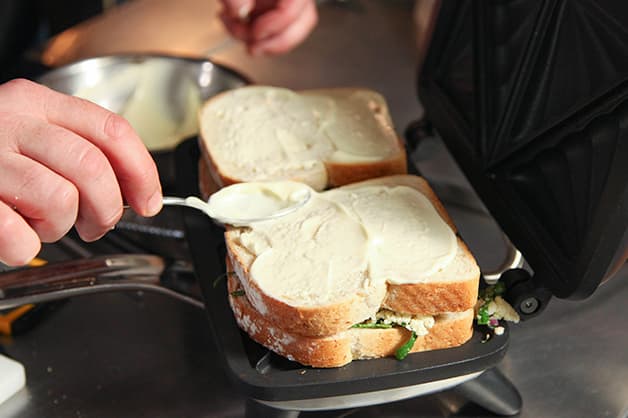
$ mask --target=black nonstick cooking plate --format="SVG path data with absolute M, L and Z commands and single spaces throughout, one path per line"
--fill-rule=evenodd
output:
M 210 219 L 197 211 L 182 209 L 189 248 L 202 291 L 210 324 L 227 373 L 235 384 L 248 396 L 254 399 L 274 402 L 302 400 L 367 393 L 406 387 L 479 373 L 497 364 L 505 353 L 509 338 L 507 330 L 503 335 L 483 342 L 485 335 L 481 330 L 476 330 L 471 340 L 462 346 L 456 348 L 412 354 L 402 361 L 391 358 L 355 361 L 343 367 L 331 369 L 317 369 L 303 366 L 275 354 L 256 343 L 238 328 L 227 300 L 226 280 L 219 279 L 225 272 L 225 250 L 222 229 L 212 223 Z M 192 139 L 179 145 L 176 151 L 177 177 L 177 188 L 180 195 L 198 195 L 198 167 L 199 152 L 196 140 Z

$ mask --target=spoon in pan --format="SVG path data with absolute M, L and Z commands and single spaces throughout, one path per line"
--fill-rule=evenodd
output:
M 225 187 L 212 195 L 207 202 L 194 196 L 184 198 L 164 196 L 163 205 L 173 205 L 190 207 L 200 210 L 217 222 L 224 225 L 246 226 L 252 223 L 279 218 L 295 211 L 306 204 L 312 196 L 312 190 L 307 186 L 301 183 L 290 181 L 279 181 L 275 182 L 258 182 L 240 183 Z

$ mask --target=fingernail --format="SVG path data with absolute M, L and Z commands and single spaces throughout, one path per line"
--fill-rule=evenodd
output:
M 251 10 L 251 4 L 247 3 L 241 6 L 238 10 L 238 15 L 239 19 L 243 21 L 247 19 Z
M 147 206 L 147 215 L 150 216 L 156 215 L 162 209 L 163 201 L 163 197 L 160 189 L 149 198 Z
M 104 236 L 109 231 L 107 231 L 103 233 L 93 234 L 87 234 L 79 231 L 79 235 L 81 239 L 85 242 L 93 242 L 98 240 Z

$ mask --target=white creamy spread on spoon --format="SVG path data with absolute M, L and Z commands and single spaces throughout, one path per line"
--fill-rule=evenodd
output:
M 213 218 L 225 224 L 238 225 L 248 225 L 249 223 L 281 216 L 305 203 L 309 198 L 311 191 L 309 187 L 301 183 L 289 181 L 281 181 L 279 182 L 268 182 L 238 183 L 222 189 L 211 196 L 207 204 L 207 213 Z

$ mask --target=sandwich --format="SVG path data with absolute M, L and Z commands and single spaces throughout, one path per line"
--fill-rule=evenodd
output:
M 303 207 L 283 217 L 254 223 L 246 227 L 231 227 L 226 230 L 229 302 L 238 324 L 251 338 L 274 352 L 305 365 L 316 367 L 338 367 L 358 359 L 368 359 L 395 355 L 400 359 L 413 352 L 454 347 L 464 343 L 471 337 L 480 273 L 478 266 L 465 244 L 458 236 L 455 226 L 427 182 L 418 176 L 399 175 L 373 179 L 321 192 L 312 191 L 312 197 Z
M 228 298 L 238 326 L 258 343 L 287 358 L 312 367 L 339 367 L 355 360 L 394 356 L 402 360 L 408 353 L 459 346 L 471 338 L 480 271 L 465 243 L 458 236 L 455 226 L 429 185 L 420 177 L 407 175 L 405 149 L 394 129 L 385 100 L 378 93 L 365 89 L 328 89 L 297 92 L 270 86 L 249 86 L 225 92 L 207 101 L 199 111 L 200 133 L 199 189 L 205 198 L 224 186 L 240 182 L 297 181 L 311 188 L 311 198 L 304 206 L 284 217 L 240 227 L 226 227 Z
M 202 165 L 206 175 L 201 176 L 201 189 L 207 193 L 214 192 L 217 188 L 240 182 L 290 180 L 302 182 L 318 191 L 376 177 L 407 173 L 406 153 L 402 142 L 395 132 L 386 102 L 380 94 L 368 89 L 344 88 L 299 91 L 267 86 L 249 86 L 223 92 L 204 103 L 199 112 L 199 143 L 202 153 Z

